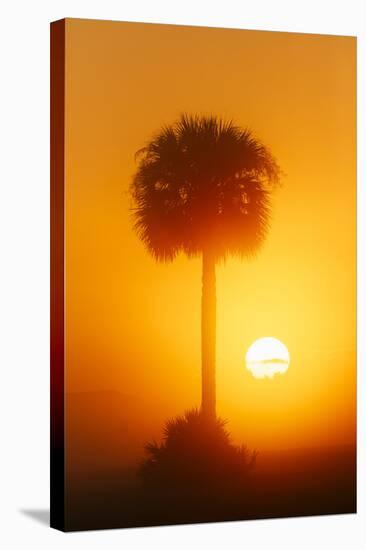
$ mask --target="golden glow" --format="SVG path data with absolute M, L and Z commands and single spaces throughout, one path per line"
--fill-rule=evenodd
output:
M 250 128 L 269 146 L 286 174 L 274 197 L 270 231 L 261 251 L 251 260 L 232 257 L 217 266 L 217 413 L 228 420 L 234 440 L 251 448 L 271 449 L 342 444 L 354 441 L 356 424 L 355 279 L 355 94 L 356 40 L 346 37 L 76 20 L 66 21 L 66 183 L 65 192 L 66 306 L 65 341 L 67 393 L 91 395 L 88 424 L 100 427 L 100 441 L 111 440 L 109 458 L 119 468 L 134 447 L 131 441 L 122 445 L 119 428 L 107 430 L 105 426 L 130 426 L 136 441 L 135 457 L 141 457 L 142 442 L 158 436 L 166 419 L 201 403 L 201 259 L 180 256 L 171 264 L 157 263 L 147 252 L 132 228 L 129 186 L 136 168 L 135 154 L 161 125 L 173 122 L 181 112 L 217 114 Z M 292 363 L 285 376 L 274 376 L 270 383 L 261 383 L 248 372 L 243 374 L 245 350 L 261 335 L 274 335 L 289 347 Z M 84 442 L 85 432 L 71 408 L 66 418 L 75 431 L 75 439 L 88 457 L 91 452 Z M 120 393 L 114 400 L 109 397 L 109 391 Z
M 290 357 L 288 350 L 284 344 L 278 339 L 271 337 L 266 337 L 256 340 L 249 348 L 246 355 L 246 361 L 247 369 L 252 373 L 254 377 L 259 379 L 268 378 L 272 379 L 275 374 L 284 374 L 289 367 Z

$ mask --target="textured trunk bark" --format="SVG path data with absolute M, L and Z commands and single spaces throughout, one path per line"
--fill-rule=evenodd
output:
M 202 257 L 202 303 L 201 336 L 202 370 L 202 394 L 201 413 L 208 419 L 214 419 L 216 416 L 216 383 L 215 379 L 216 345 L 216 287 L 215 264 L 215 258 L 211 253 L 204 251 Z

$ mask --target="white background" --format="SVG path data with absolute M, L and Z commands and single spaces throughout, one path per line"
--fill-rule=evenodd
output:
M 249 548 L 293 549 L 364 548 L 366 537 L 366 507 L 365 400 L 363 396 L 365 385 L 365 243 L 365 175 L 366 19 L 362 12 L 363 0 L 302 0 L 251 0 L 215 2 L 211 0 L 145 0 L 124 1 L 102 0 L 9 1 L 1 7 L 0 52 L 0 138 L 0 398 L 0 546 L 5 549 L 44 548 L 147 548 L 151 549 L 244 547 Z M 352 35 L 358 35 L 359 151 L 359 217 L 358 327 L 359 419 L 359 511 L 357 515 L 243 522 L 220 524 L 62 534 L 47 527 L 45 521 L 49 504 L 49 150 L 49 22 L 66 16 L 107 19 L 159 22 Z M 29 510 L 44 518 L 43 522 L 29 516 Z M 333 419 L 337 423 L 337 410 Z

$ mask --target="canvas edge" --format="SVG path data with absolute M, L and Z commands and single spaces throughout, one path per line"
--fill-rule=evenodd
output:
M 65 170 L 64 166 L 65 140 L 65 19 L 50 23 L 50 30 L 50 185 L 50 226 L 51 230 L 50 241 L 50 374 L 50 527 L 65 531 L 65 477 L 64 434 L 64 182 Z

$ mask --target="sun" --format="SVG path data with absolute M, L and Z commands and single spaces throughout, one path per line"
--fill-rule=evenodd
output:
M 246 367 L 252 374 L 255 378 L 259 379 L 268 378 L 272 379 L 277 374 L 284 374 L 288 369 L 290 361 L 290 355 L 286 346 L 278 339 L 271 337 L 263 337 L 253 342 L 246 354 Z

